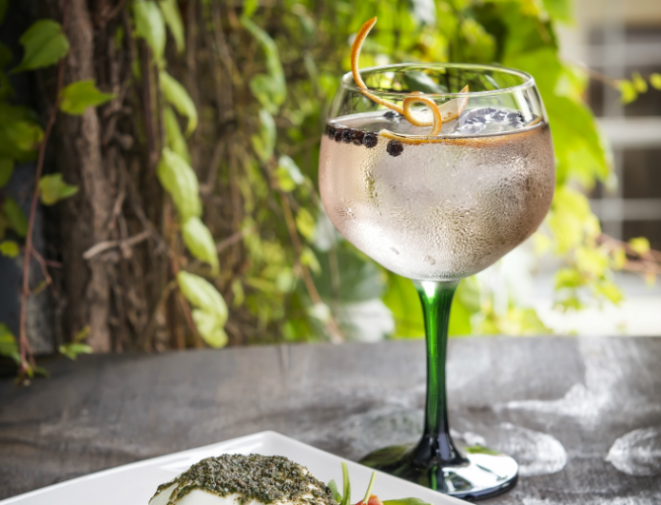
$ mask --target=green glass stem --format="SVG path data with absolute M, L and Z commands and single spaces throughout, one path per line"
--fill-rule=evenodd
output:
M 424 435 L 413 451 L 412 455 L 413 465 L 425 468 L 430 468 L 437 465 L 458 465 L 466 462 L 454 445 L 449 432 L 446 386 L 446 364 L 448 331 L 452 300 L 459 282 L 438 282 L 425 281 L 414 283 L 422 303 L 426 335 L 427 359 L 427 384 Z

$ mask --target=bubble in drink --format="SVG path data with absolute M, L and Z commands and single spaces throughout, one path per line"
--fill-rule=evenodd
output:
M 472 275 L 484 269 L 529 237 L 541 223 L 551 204 L 555 185 L 554 158 L 550 131 L 547 124 L 538 117 L 525 123 L 520 113 L 490 108 L 466 111 L 460 118 L 443 126 L 441 136 L 418 143 L 401 142 L 373 133 L 386 129 L 402 134 L 423 135 L 430 129 L 413 126 L 400 116 L 390 112 L 352 115 L 334 119 L 322 139 L 319 171 L 321 196 L 327 213 L 341 234 L 359 249 L 391 271 L 410 279 L 440 281 L 457 279 Z M 363 143 L 345 142 L 344 138 L 357 138 L 352 134 L 335 134 L 340 130 L 362 132 Z

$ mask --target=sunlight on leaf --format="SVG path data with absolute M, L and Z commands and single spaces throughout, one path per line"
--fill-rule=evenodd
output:
M 197 177 L 195 173 L 186 160 L 168 148 L 164 148 L 162 155 L 157 168 L 157 175 L 162 185 L 171 196 L 174 202 L 180 217 L 181 221 L 185 222 L 191 217 L 200 217 L 202 213 L 202 206 L 199 195 L 199 189 Z

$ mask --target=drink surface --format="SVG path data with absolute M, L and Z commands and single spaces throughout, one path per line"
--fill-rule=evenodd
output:
M 393 112 L 361 114 L 339 118 L 329 123 L 322 139 L 319 171 L 321 196 L 327 213 L 341 234 L 359 249 L 393 272 L 415 280 L 453 280 L 472 275 L 486 268 L 530 236 L 541 223 L 551 204 L 555 183 L 553 148 L 548 126 L 538 118 L 527 122 L 516 112 L 485 108 L 464 113 L 459 119 L 444 125 L 440 136 L 413 143 L 389 139 L 377 133 L 383 128 L 402 134 L 423 135 L 430 128 L 416 128 Z

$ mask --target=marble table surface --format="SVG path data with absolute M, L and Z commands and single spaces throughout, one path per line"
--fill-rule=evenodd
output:
M 46 380 L 36 380 L 27 388 L 17 388 L 7 379 L 0 383 L 0 499 L 95 471 L 269 429 L 354 460 L 375 449 L 395 443 L 415 441 L 421 429 L 425 387 L 424 344 L 420 341 L 392 341 L 374 344 L 276 346 L 164 353 L 84 356 L 74 363 L 61 357 L 45 364 L 53 376 Z M 489 337 L 451 340 L 448 370 L 450 422 L 459 445 L 477 443 L 511 454 L 520 464 L 520 482 L 512 492 L 482 503 L 536 505 L 661 504 L 661 338 Z

